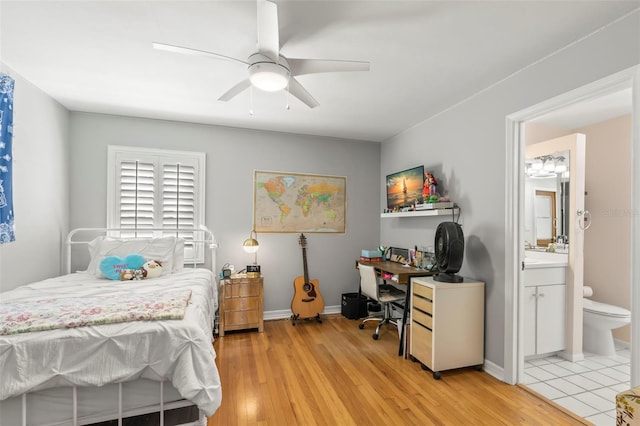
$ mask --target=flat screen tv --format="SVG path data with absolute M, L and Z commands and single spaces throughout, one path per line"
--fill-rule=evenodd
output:
M 423 202 L 422 194 L 424 182 L 424 166 L 418 166 L 416 167 L 392 174 L 386 176 L 386 184 L 387 206 L 389 210 L 399 209 Z

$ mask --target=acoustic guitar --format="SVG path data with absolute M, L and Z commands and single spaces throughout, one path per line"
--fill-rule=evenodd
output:
M 304 275 L 294 279 L 294 288 L 295 292 L 291 304 L 291 309 L 293 313 L 291 317 L 295 326 L 295 320 L 299 319 L 314 318 L 320 323 L 320 313 L 324 310 L 325 304 L 322 296 L 319 290 L 319 284 L 317 279 L 310 280 L 307 267 L 306 244 L 306 237 L 302 233 L 299 238 L 299 244 L 302 249 Z

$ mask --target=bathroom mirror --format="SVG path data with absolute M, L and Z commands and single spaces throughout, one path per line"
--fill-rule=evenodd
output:
M 525 170 L 525 186 L 524 191 L 525 197 L 524 206 L 525 244 L 527 249 L 540 250 L 546 250 L 550 242 L 558 242 L 559 250 L 566 250 L 568 230 L 569 176 L 569 151 L 562 151 L 542 155 L 526 159 Z

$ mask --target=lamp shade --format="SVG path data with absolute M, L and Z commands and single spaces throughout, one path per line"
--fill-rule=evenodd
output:
M 254 230 L 252 230 L 249 238 L 245 239 L 243 243 L 243 249 L 248 253 L 255 253 L 258 251 L 259 247 L 259 243 L 257 239 L 257 236 Z
M 243 243 L 243 249 L 248 253 L 253 253 L 254 257 L 253 265 L 247 265 L 246 270 L 247 277 L 255 278 L 260 276 L 260 267 L 257 263 L 257 252 L 259 248 L 259 244 L 255 230 L 252 230 L 249 238 L 245 239 Z

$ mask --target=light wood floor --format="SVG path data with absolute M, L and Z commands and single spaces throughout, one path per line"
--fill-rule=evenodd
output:
M 222 405 L 208 422 L 209 426 L 262 425 L 274 426 L 299 425 L 505 425 L 576 425 L 585 423 L 520 387 L 506 384 L 483 372 L 470 368 L 443 372 L 441 380 L 434 380 L 430 371 L 424 371 L 420 364 L 397 356 L 397 333 L 390 328 L 384 330 L 377 342 L 372 339 L 372 322 L 363 330 L 358 329 L 359 322 L 339 315 L 323 316 L 323 323 L 300 321 L 294 327 L 289 320 L 265 321 L 264 333 L 250 332 L 228 334 L 216 340 L 217 364 L 220 372 L 223 392 Z

